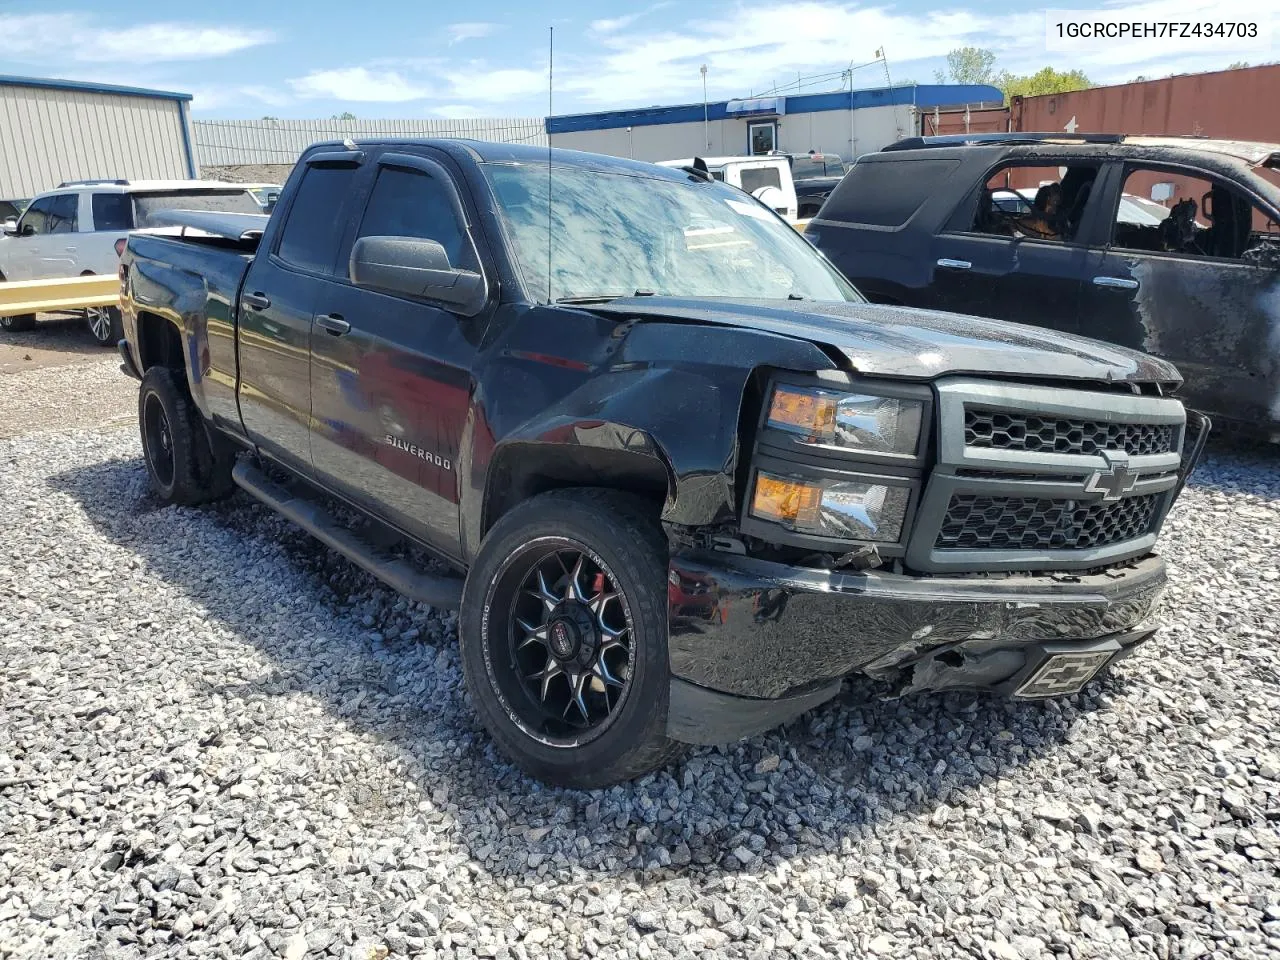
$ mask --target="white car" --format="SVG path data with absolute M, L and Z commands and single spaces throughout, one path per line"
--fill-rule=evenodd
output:
M 179 228 L 150 226 L 150 216 L 158 211 L 177 209 L 261 214 L 262 207 L 245 185 L 193 180 L 143 181 L 72 181 L 35 197 L 19 217 L 6 218 L 0 240 L 0 281 L 35 280 L 116 273 L 118 265 L 116 242 L 136 230 L 161 233 L 177 233 Z M 97 342 L 111 347 L 123 336 L 118 309 L 112 306 L 86 310 L 87 326 Z M 0 329 L 12 331 L 29 330 L 36 322 L 33 314 L 0 318 Z
M 701 158 L 713 178 L 739 188 L 758 199 L 790 223 L 796 223 L 798 203 L 790 162 L 785 156 L 737 156 L 733 157 L 711 157 Z M 694 165 L 694 158 L 660 161 L 659 165 L 678 168 Z

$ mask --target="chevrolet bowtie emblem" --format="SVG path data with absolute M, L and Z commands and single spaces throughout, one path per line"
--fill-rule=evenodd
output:
M 1090 475 L 1084 485 L 1084 492 L 1097 496 L 1104 502 L 1114 502 L 1133 490 L 1139 478 L 1139 473 L 1129 467 L 1127 457 L 1116 457 L 1110 454 L 1103 454 L 1109 464 L 1109 469 L 1102 471 L 1097 471 Z

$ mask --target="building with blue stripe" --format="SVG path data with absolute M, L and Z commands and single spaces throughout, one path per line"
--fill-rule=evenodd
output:
M 987 85 L 932 84 L 741 99 L 546 117 L 545 128 L 554 146 L 654 161 L 696 156 L 736 156 L 781 151 L 794 153 L 827 152 L 849 157 L 876 150 L 897 139 L 918 133 L 921 113 L 948 109 L 998 105 L 1003 99 L 1000 89 Z

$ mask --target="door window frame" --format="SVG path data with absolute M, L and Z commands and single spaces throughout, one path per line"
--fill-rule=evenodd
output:
M 358 217 L 354 215 L 339 247 L 339 262 L 345 258 L 348 262 L 368 210 L 379 175 L 384 167 L 390 167 L 425 176 L 438 182 L 444 191 L 465 244 L 469 250 L 472 264 L 483 280 L 487 302 L 493 290 L 493 284 L 476 240 L 472 219 L 468 215 L 459 184 L 443 164 L 430 157 L 391 148 L 379 153 L 370 167 L 366 189 L 361 193 Z M 428 305 L 453 313 L 452 307 L 426 297 L 415 297 L 384 291 L 369 290 L 369 292 L 404 300 L 408 302 Z M 335 279 L 352 287 L 349 265 Z M 468 269 L 461 264 L 453 264 L 454 269 Z
M 778 150 L 778 121 L 776 119 L 761 121 L 747 121 L 747 147 L 746 151 L 748 156 L 767 156 Z M 756 153 L 753 149 L 753 131 L 758 128 L 770 128 L 772 138 L 772 149 L 763 153 Z
M 48 223 L 53 203 L 58 195 L 46 195 L 34 199 L 23 212 L 18 222 L 18 237 L 43 236 L 48 235 Z M 23 230 L 27 224 L 27 219 L 34 211 L 43 215 L 45 229 L 31 234 L 24 234 Z M 37 205 L 47 204 L 46 208 L 37 211 Z
M 968 238 L 983 238 L 988 240 L 1022 244 L 1030 243 L 1052 247 L 1071 248 L 1097 246 L 1089 243 L 1089 235 L 1096 232 L 1091 221 L 1096 219 L 1098 206 L 1096 199 L 1100 187 L 1105 190 L 1108 163 L 1087 158 L 1054 156 L 1044 157 L 1032 157 L 1004 158 L 988 166 L 970 190 L 964 194 L 951 212 L 944 220 L 938 235 Z M 1076 233 L 1071 239 L 1054 239 L 1032 236 L 1015 237 L 978 231 L 973 229 L 980 197 L 990 179 L 1004 169 L 1042 167 L 1056 171 L 1059 167 L 1094 166 L 1098 171 Z
M 368 152 L 361 150 L 335 150 L 318 152 L 305 158 L 305 169 L 298 178 L 297 184 L 290 187 L 287 207 L 281 208 L 278 203 L 272 214 L 273 219 L 278 211 L 281 215 L 280 225 L 272 241 L 268 259 L 274 266 L 295 274 L 336 282 L 347 282 L 347 270 L 338 271 L 339 254 L 343 249 L 353 227 L 355 211 L 363 211 L 368 185 L 367 168 Z M 312 168 L 319 166 L 339 166 L 350 165 L 353 171 L 352 188 L 342 202 L 339 215 L 343 222 L 333 260 L 326 271 L 318 271 L 289 261 L 280 254 L 280 248 L 289 225 L 289 221 L 305 178 Z
M 1108 253 L 1126 256 L 1144 256 L 1219 264 L 1236 264 L 1248 267 L 1258 267 L 1238 257 L 1232 258 L 1172 251 L 1142 250 L 1115 245 L 1114 241 L 1118 210 L 1128 178 L 1133 172 L 1166 172 L 1207 181 L 1212 185 L 1218 185 L 1234 191 L 1245 198 L 1251 205 L 1265 213 L 1270 209 L 1268 202 L 1245 184 L 1204 168 L 1184 163 L 1127 159 L 1112 162 L 1114 173 L 1103 219 L 1106 235 L 1102 248 Z M 1280 210 L 1273 219 L 1280 223 Z
M 80 210 L 80 193 L 65 193 L 56 195 L 53 199 L 53 207 L 57 207 L 60 202 L 64 205 L 69 199 L 74 207 L 71 217 L 59 217 L 56 224 L 59 228 L 68 221 L 71 225 L 70 229 L 55 229 L 51 225 L 47 235 L 66 234 L 73 234 L 79 232 Z M 53 220 L 54 216 L 51 211 L 49 219 Z

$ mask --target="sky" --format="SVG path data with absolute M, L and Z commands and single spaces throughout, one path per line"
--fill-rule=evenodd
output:
M 1277 17 L 1275 48 L 1247 51 L 1215 49 L 1189 41 L 1119 42 L 1068 51 L 1046 49 L 1046 10 L 1003 0 L 898 0 L 891 2 L 824 0 L 691 0 L 627 3 L 616 0 L 474 0 L 470 3 L 403 0 L 278 0 L 195 5 L 159 0 L 112 1 L 0 0 L 0 73 L 134 85 L 191 93 L 196 119 L 326 118 L 347 112 L 369 119 L 545 116 L 547 112 L 548 27 L 555 27 L 554 108 L 555 114 L 702 101 L 701 64 L 707 64 L 706 93 L 712 101 L 758 93 L 772 87 L 853 66 L 855 87 L 884 86 L 889 81 L 931 83 L 948 50 L 970 44 L 994 50 L 999 67 L 1021 74 L 1041 68 L 1082 69 L 1095 84 L 1223 68 L 1234 61 L 1280 61 L 1280 4 L 1247 0 L 1230 4 L 1187 0 L 1075 3 L 1059 0 L 1055 8 L 1123 10 L 1129 19 L 1173 19 L 1228 14 L 1234 19 Z M 804 87 L 803 92 L 840 88 L 839 76 Z M 875 61 L 875 49 L 884 48 L 885 62 Z

